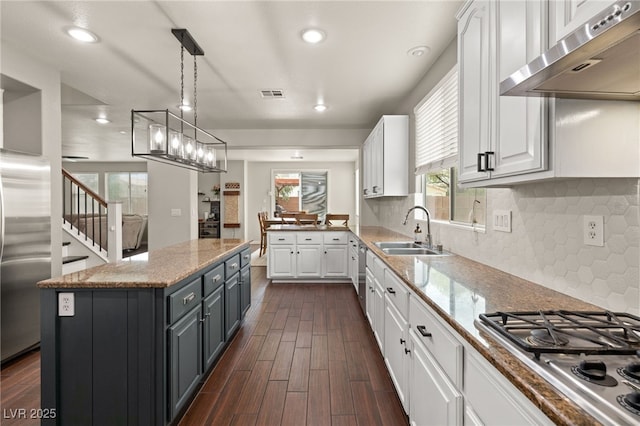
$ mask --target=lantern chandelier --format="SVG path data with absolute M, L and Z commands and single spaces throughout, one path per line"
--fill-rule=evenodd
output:
M 192 37 L 186 29 L 172 29 L 171 31 L 181 44 L 180 59 L 180 93 L 179 116 L 172 113 L 167 109 L 161 110 L 131 110 L 131 127 L 132 155 L 206 173 L 211 172 L 227 172 L 227 143 L 197 126 L 197 56 L 203 56 L 204 52 Z M 193 125 L 184 119 L 185 104 L 184 99 L 184 53 L 185 49 L 194 57 Z

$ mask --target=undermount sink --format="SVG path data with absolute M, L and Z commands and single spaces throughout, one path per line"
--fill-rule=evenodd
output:
M 393 242 L 376 242 L 375 245 L 381 249 L 386 255 L 397 255 L 416 256 L 420 255 L 435 256 L 445 256 L 450 255 L 450 253 L 430 249 L 411 241 L 406 241 L 400 242 L 397 241 Z

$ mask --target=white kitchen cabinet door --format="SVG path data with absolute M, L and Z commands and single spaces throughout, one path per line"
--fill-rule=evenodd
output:
M 349 277 L 349 262 L 350 258 L 349 247 L 348 245 L 324 245 L 324 256 L 322 268 L 322 277 Z
M 268 278 L 290 278 L 295 277 L 296 258 L 295 251 L 295 245 L 271 245 L 269 249 L 268 260 Z
M 409 419 L 411 425 L 417 426 L 428 425 L 463 425 L 463 396 L 440 369 L 429 353 L 415 338 L 413 330 L 409 331 L 411 346 L 411 355 L 409 401 L 410 411 Z M 489 398 L 495 395 L 488 395 Z
M 384 298 L 385 292 L 384 288 L 375 276 L 374 278 L 374 298 L 373 303 L 375 304 L 373 330 L 375 339 L 379 346 L 383 355 L 385 354 L 384 338 L 385 326 L 385 306 Z
M 385 176 L 384 169 L 384 148 L 385 143 L 384 134 L 384 125 L 385 127 L 384 118 L 377 123 L 377 124 L 373 130 L 372 135 L 372 153 L 371 170 L 372 192 L 375 197 L 384 193 L 384 186 L 385 178 L 389 179 L 393 177 L 389 176 Z M 391 141 L 386 142 L 391 144 Z
M 322 245 L 302 245 L 298 244 L 296 251 L 296 277 L 318 278 L 321 276 L 322 268 Z
M 365 287 L 366 291 L 366 316 L 373 330 L 375 330 L 374 321 L 375 323 L 375 306 L 376 306 L 374 302 L 375 298 L 375 284 L 372 272 L 367 267 L 365 277 L 366 283 Z
M 614 0 L 554 0 L 549 3 L 550 28 L 549 35 L 549 47 L 551 47 L 584 24 L 600 14 L 607 15 L 607 13 L 602 13 L 609 6 L 615 2 Z
M 373 144 L 371 135 L 364 142 L 362 151 L 363 157 L 363 196 L 366 198 L 371 196 L 373 192 L 372 190 L 373 182 L 372 176 L 373 168 L 373 150 L 372 146 Z
M 405 412 L 409 413 L 409 361 L 408 324 L 406 320 L 400 313 L 387 294 L 385 297 L 384 334 L 385 343 L 384 360 L 399 398 L 404 408 Z
M 495 10 L 492 14 L 495 18 L 495 33 L 496 43 L 495 58 L 499 72 L 494 73 L 496 93 L 493 116 L 497 117 L 492 136 L 493 145 L 491 149 L 495 153 L 490 162 L 494 169 L 491 173 L 491 178 L 534 172 L 547 169 L 548 145 L 547 100 L 543 98 L 512 96 L 499 96 L 499 83 L 543 53 L 545 36 L 547 29 L 545 12 L 547 3 L 540 0 L 525 0 L 521 1 L 501 1 L 493 3 Z
M 458 20 L 458 37 L 459 97 L 459 182 L 487 179 L 490 174 L 486 171 L 481 171 L 478 165 L 479 160 L 483 164 L 485 152 L 490 152 L 490 114 L 491 78 L 490 29 L 489 1 L 478 0 L 472 3 Z

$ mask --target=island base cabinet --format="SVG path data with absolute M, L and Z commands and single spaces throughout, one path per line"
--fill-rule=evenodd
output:
M 225 324 L 224 301 L 224 286 L 220 286 L 211 294 L 204 299 L 204 357 L 205 371 L 211 366 L 222 351 L 225 345 Z
M 225 298 L 225 316 L 226 338 L 228 342 L 240 325 L 241 316 L 240 307 L 240 295 L 239 274 L 236 274 L 226 281 Z
M 173 418 L 190 398 L 191 394 L 198 385 L 203 370 L 201 361 L 202 347 L 202 335 L 200 325 L 201 309 L 199 305 L 170 328 L 168 334 L 170 357 L 170 382 L 169 386 L 171 394 L 170 414 L 168 418 Z
M 430 425 L 463 425 L 463 396 L 449 380 L 426 349 L 417 339 L 412 329 L 410 332 L 411 348 L 410 388 L 409 392 L 410 400 L 410 423 L 415 426 Z M 496 397 L 491 394 L 491 398 Z
M 245 266 L 241 271 L 240 276 L 240 306 L 241 316 L 244 317 L 246 313 L 249 309 L 251 305 L 251 272 L 249 266 Z

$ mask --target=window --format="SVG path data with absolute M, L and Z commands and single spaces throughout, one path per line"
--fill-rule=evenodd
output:
M 274 192 L 274 215 L 276 218 L 281 211 L 303 211 L 318 214 L 319 219 L 323 219 L 327 211 L 327 178 L 328 172 L 324 171 L 277 171 L 273 173 Z
M 97 194 L 99 193 L 99 177 L 98 173 L 72 173 L 72 176 L 92 191 Z
M 484 189 L 462 189 L 457 187 L 457 172 L 455 168 L 458 157 L 458 80 L 457 67 L 453 67 L 443 78 L 414 109 L 415 119 L 415 147 L 416 157 L 415 172 L 421 182 L 423 190 L 422 204 L 429 209 L 434 220 L 449 221 L 464 224 L 485 226 L 485 216 L 486 194 Z
M 114 172 L 106 174 L 107 188 L 107 201 L 118 201 L 122 202 L 122 210 L 123 214 L 134 214 L 147 215 L 147 173 L 141 172 Z

